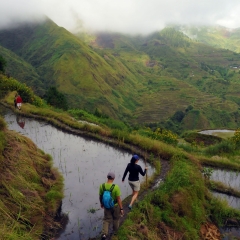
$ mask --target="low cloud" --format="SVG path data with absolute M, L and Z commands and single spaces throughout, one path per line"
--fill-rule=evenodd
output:
M 160 0 L 94 0 L 9 0 L 1 3 L 0 14 L 0 28 L 5 28 L 17 24 L 21 22 L 41 20 L 44 15 L 46 15 L 59 25 L 71 31 L 85 29 L 93 31 L 110 31 L 128 33 L 149 33 L 161 29 L 168 24 L 194 24 L 209 25 L 217 24 L 232 28 L 240 27 L 240 4 L 239 0 L 201 0 L 170 0 L 166 1 Z

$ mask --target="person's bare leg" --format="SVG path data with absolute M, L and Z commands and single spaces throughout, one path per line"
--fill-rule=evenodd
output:
M 135 200 L 137 199 L 138 195 L 139 192 L 137 191 L 133 191 L 132 198 L 129 206 L 132 206 Z

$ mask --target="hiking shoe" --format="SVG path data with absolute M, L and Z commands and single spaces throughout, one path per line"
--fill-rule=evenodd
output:
M 107 235 L 103 234 L 101 240 L 106 240 L 106 236 Z
M 129 210 L 132 210 L 132 206 L 130 205 L 128 206 Z

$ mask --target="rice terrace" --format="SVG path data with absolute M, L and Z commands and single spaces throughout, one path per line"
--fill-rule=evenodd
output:
M 78 239 L 83 240 L 109 239 L 116 240 L 221 240 L 240 239 L 240 66 L 239 29 L 230 29 L 219 26 L 203 26 L 169 25 L 158 31 L 143 35 L 138 35 L 100 31 L 96 32 L 78 31 L 73 33 L 58 25 L 47 16 L 39 21 L 18 24 L 8 28 L 0 29 L 0 153 L 1 168 L 0 181 L 0 239 L 13 240 L 37 239 L 48 240 Z M 109 172 L 115 176 L 114 181 L 121 189 L 122 209 L 125 213 L 119 218 L 120 225 L 115 233 L 111 225 L 108 235 L 102 234 L 104 213 L 99 200 L 99 186 L 106 181 Z M 140 156 L 139 164 L 143 169 L 148 168 L 146 175 L 140 177 L 141 187 L 137 201 L 129 207 L 133 191 L 127 180 L 122 181 L 123 173 L 134 154 Z M 17 102 L 17 96 L 22 97 L 22 102 Z

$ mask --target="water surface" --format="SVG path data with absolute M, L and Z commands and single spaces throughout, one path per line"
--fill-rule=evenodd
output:
M 240 191 L 240 173 L 236 171 L 223 170 L 219 169 L 213 169 L 213 172 L 210 178 L 212 180 L 218 181 L 223 183 L 229 187 L 233 188 L 239 191 Z
M 230 171 L 228 170 L 214 169 L 212 174 L 210 178 L 212 180 L 218 181 L 223 183 L 229 187 L 233 188 L 239 191 L 240 191 L 240 173 L 238 172 Z M 235 227 L 222 227 L 224 228 L 220 228 L 220 230 L 223 235 L 223 240 L 228 240 L 235 239 L 239 239 L 240 235 L 240 229 Z M 240 199 L 236 197 L 221 193 L 215 192 L 213 192 L 214 196 L 215 196 L 227 202 L 229 206 L 236 209 L 240 209 Z
M 207 130 L 201 131 L 198 133 L 209 135 L 211 135 L 223 138 L 229 138 L 234 136 L 235 131 L 233 130 L 224 129 L 220 130 L 221 129 L 217 129 L 213 130 Z
M 122 194 L 122 199 L 131 194 L 131 190 L 126 179 L 123 184 L 121 180 L 122 176 L 127 164 L 130 160 L 131 156 L 130 154 L 108 145 L 85 138 L 66 133 L 51 126 L 43 122 L 21 117 L 7 109 L 3 109 L 2 112 L 9 129 L 14 130 L 28 137 L 41 149 L 46 153 L 49 153 L 53 158 L 54 164 L 64 176 L 64 194 L 65 196 L 63 200 L 62 211 L 68 214 L 69 220 L 64 230 L 61 234 L 58 239 L 87 239 L 95 236 L 102 230 L 102 223 L 103 211 L 100 207 L 98 191 L 99 185 L 107 180 L 107 173 L 111 171 L 115 172 L 116 178 L 114 182 L 120 186 Z M 152 174 L 154 170 L 149 165 L 148 175 Z M 139 164 L 143 169 L 145 165 L 144 162 L 140 159 Z M 145 178 L 140 175 L 142 182 Z
M 220 232 L 221 232 L 223 236 L 222 240 L 228 240 L 239 239 L 240 237 L 240 229 L 236 227 L 222 227 L 221 229 L 220 227 Z M 213 195 L 218 198 L 227 202 L 229 206 L 234 207 L 232 208 L 240 209 L 240 199 L 236 197 L 227 195 L 222 193 L 213 192 Z

